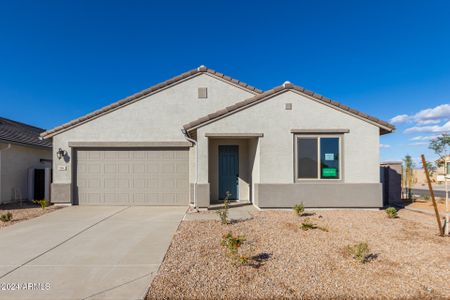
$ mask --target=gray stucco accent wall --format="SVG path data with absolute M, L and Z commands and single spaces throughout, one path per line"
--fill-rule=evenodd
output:
M 56 183 L 52 183 L 51 187 L 52 197 L 52 201 L 53 203 L 64 204 L 70 204 L 71 202 L 72 190 L 72 184 L 68 183 L 59 183 L 61 184 Z
M 338 208 L 342 207 L 355 208 L 378 208 L 383 206 L 382 201 L 382 187 L 380 183 L 353 183 L 355 184 L 325 183 L 320 184 L 314 183 L 295 183 L 291 184 L 255 184 L 255 203 L 258 207 L 265 208 L 291 208 L 296 204 L 302 203 L 307 207 L 313 208 L 334 207 Z

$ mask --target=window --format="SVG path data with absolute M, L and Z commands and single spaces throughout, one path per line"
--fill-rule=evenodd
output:
M 340 179 L 340 143 L 341 139 L 340 137 L 320 136 L 313 137 L 307 136 L 298 136 L 296 140 L 297 142 L 296 146 L 297 164 L 297 179 L 321 179 L 325 180 L 330 179 Z

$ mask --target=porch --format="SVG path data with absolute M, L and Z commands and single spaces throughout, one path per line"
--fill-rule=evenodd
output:
M 222 204 L 228 193 L 228 198 L 233 205 L 242 205 L 252 203 L 254 198 L 253 185 L 255 182 L 259 182 L 259 141 L 263 134 L 216 134 L 206 133 L 203 139 L 199 137 L 197 146 L 199 153 L 199 177 L 208 183 L 206 184 L 199 180 L 198 188 L 204 188 L 197 195 L 200 200 L 198 203 L 199 207 L 212 207 Z

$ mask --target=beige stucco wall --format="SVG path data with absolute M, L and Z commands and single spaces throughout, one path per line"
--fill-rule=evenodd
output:
M 206 133 L 264 133 L 264 137 L 259 138 L 259 175 L 258 182 L 263 183 L 294 183 L 294 137 L 290 130 L 295 129 L 347 129 L 351 131 L 343 135 L 343 183 L 379 183 L 379 128 L 365 121 L 317 102 L 292 91 L 287 91 L 263 102 L 236 113 L 200 128 L 197 130 L 199 149 L 199 183 L 208 183 L 208 151 Z M 285 103 L 292 103 L 292 110 L 285 110 Z
M 7 149 L 7 144 L 0 144 L 0 149 L 5 149 L 0 152 L 0 171 L 1 176 L 0 181 L 0 203 L 7 203 L 15 200 L 15 191 L 16 189 L 23 200 L 28 199 L 28 168 L 37 168 L 50 167 L 50 163 L 41 163 L 39 159 L 51 159 L 51 149 L 46 149 L 23 146 L 12 144 L 10 149 Z
M 255 193 L 255 184 L 261 183 L 260 182 L 260 149 L 259 144 L 260 138 L 252 138 L 250 139 L 249 140 L 249 160 L 251 176 L 250 181 L 250 195 L 251 199 L 249 199 L 253 202 L 255 198 L 256 200 Z
M 75 141 L 186 141 L 180 129 L 184 124 L 236 102 L 250 97 L 254 94 L 237 86 L 232 85 L 208 74 L 202 74 L 191 78 L 143 99 L 114 111 L 57 135 L 53 137 L 54 153 L 54 183 L 71 183 L 71 158 L 65 161 L 56 159 L 56 151 L 60 148 L 68 151 L 70 158 L 72 154 L 67 142 Z M 190 152 L 190 183 L 195 181 L 195 152 L 192 148 Z M 208 99 L 198 99 L 198 87 L 208 87 Z M 57 166 L 66 166 L 66 170 L 59 171 Z

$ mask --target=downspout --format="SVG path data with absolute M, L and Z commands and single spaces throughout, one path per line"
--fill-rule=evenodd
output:
M 11 149 L 11 144 L 7 144 L 9 145 L 5 148 L 0 149 L 0 203 L 2 203 L 3 198 L 2 184 L 2 180 L 3 176 L 1 176 L 2 170 L 2 152 L 4 152 L 10 149 Z
M 187 132 L 185 129 L 181 129 L 182 132 L 186 139 L 187 140 L 192 143 L 194 144 L 196 152 L 195 158 L 196 170 L 196 175 L 194 185 L 194 208 L 197 212 L 198 211 L 197 196 L 196 189 L 197 191 L 198 175 L 198 146 L 197 141 L 189 137 Z

